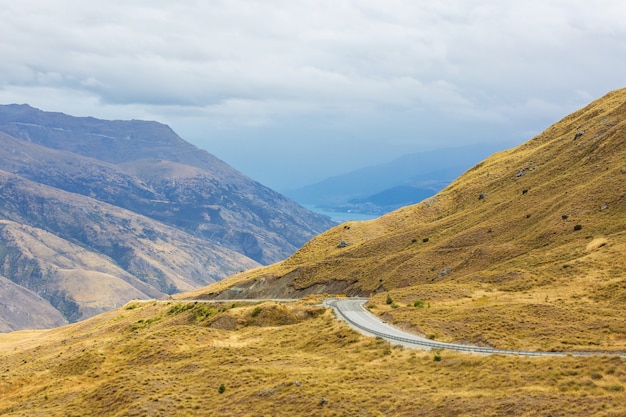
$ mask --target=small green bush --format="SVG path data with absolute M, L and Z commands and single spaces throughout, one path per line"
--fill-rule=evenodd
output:
M 413 304 L 414 307 L 419 308 L 424 308 L 424 302 L 420 300 L 416 300 Z
M 195 313 L 196 320 L 200 320 L 205 319 L 215 314 L 215 310 L 207 304 L 205 303 L 197 303 L 199 304 L 195 305 L 193 310 Z
M 194 307 L 194 303 L 176 303 L 168 310 L 166 314 L 169 316 L 170 315 L 175 315 L 181 313 L 190 309 Z
M 258 306 L 252 311 L 251 316 L 254 317 L 258 316 L 262 310 L 263 309 L 259 306 Z
M 391 305 L 393 303 L 393 299 L 391 298 L 390 294 L 388 294 L 386 299 L 386 303 L 387 305 Z
M 218 393 L 223 394 L 225 392 L 226 388 L 224 384 L 223 383 L 219 385 L 218 389 Z
M 160 315 L 156 317 L 150 318 L 145 320 L 143 319 L 138 320 L 137 322 L 132 325 L 131 324 L 130 331 L 135 332 L 144 328 L 148 327 L 153 323 L 158 321 L 162 319 L 161 318 Z

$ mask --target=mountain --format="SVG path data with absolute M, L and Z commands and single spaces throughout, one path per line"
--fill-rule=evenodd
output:
M 239 416 L 243 415 L 482 416 L 626 416 L 626 358 L 605 353 L 626 352 L 626 259 L 626 89 L 613 92 L 559 122 L 523 145 L 494 155 L 476 165 L 435 196 L 372 221 L 345 223 L 313 238 L 290 258 L 276 264 L 240 273 L 202 289 L 159 302 L 132 301 L 122 307 L 58 329 L 0 334 L 0 414 L 4 416 L 141 415 Z M 327 293 L 373 294 L 366 307 L 389 323 L 437 340 L 520 349 L 587 351 L 592 355 L 536 357 L 467 354 L 449 351 L 423 352 L 390 345 L 383 339 L 360 335 L 320 305 Z M 211 304 L 190 297 L 304 296 L 294 303 L 224 301 Z M 40 231 L 4 221 L 5 228 L 12 227 L 18 241 Z
M 108 121 L 44 112 L 25 105 L 7 105 L 0 108 L 0 275 L 40 296 L 44 308 L 51 304 L 69 321 L 75 321 L 123 304 L 131 298 L 158 298 L 174 292 L 191 290 L 242 270 L 284 259 L 313 236 L 334 224 L 327 218 L 310 212 L 292 201 L 243 175 L 220 160 L 184 141 L 167 126 L 155 122 L 135 121 Z M 21 319 L 18 328 L 48 326 L 34 316 L 29 326 Z
M 331 229 L 310 241 L 287 260 L 268 267 L 241 274 L 194 293 L 193 297 L 224 298 L 298 297 L 314 293 L 343 293 L 373 297 L 371 301 L 390 321 L 401 323 L 421 334 L 432 334 L 448 341 L 466 341 L 494 346 L 549 348 L 562 350 L 573 345 L 586 349 L 595 346 L 626 348 L 626 331 L 623 318 L 626 307 L 626 190 L 626 89 L 612 92 L 560 121 L 529 141 L 515 148 L 495 154 L 471 168 L 438 194 L 416 205 L 408 206 L 371 221 L 346 223 Z M 426 312 L 411 306 L 428 304 L 433 307 Z M 388 295 L 396 308 L 388 308 Z
M 284 192 L 290 197 L 302 204 L 315 207 L 330 212 L 381 215 L 407 205 L 415 204 L 435 194 L 440 191 L 462 173 L 479 161 L 501 149 L 492 145 L 468 145 L 460 147 L 442 149 L 405 155 L 387 163 L 363 168 L 343 175 L 332 177 L 315 184 Z
M 60 312 L 44 299 L 33 292 L 19 285 L 4 277 L 0 276 L 0 332 L 8 332 L 25 328 L 32 328 L 34 324 L 43 328 L 50 328 L 60 326 L 67 323 L 65 319 Z

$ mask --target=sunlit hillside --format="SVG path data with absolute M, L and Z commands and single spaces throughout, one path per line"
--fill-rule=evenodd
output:
M 439 194 L 419 204 L 401 209 L 373 221 L 347 223 L 334 228 L 312 240 L 294 255 L 282 263 L 241 274 L 184 297 L 218 297 L 296 296 L 309 293 L 344 293 L 374 296 L 369 305 L 377 312 L 415 332 L 447 341 L 463 341 L 500 347 L 564 350 L 570 349 L 603 350 L 626 349 L 626 272 L 626 148 L 626 88 L 611 93 L 567 117 L 521 146 L 492 156 L 469 170 Z M 393 307 L 386 304 L 388 294 L 393 301 Z M 427 308 L 412 307 L 418 301 Z
M 163 303 L 130 303 L 122 308 L 67 327 L 47 331 L 0 334 L 0 415 L 7 416 L 405 416 L 532 416 L 541 415 L 564 416 L 580 415 L 619 416 L 626 414 L 626 359 L 616 357 L 562 358 L 530 358 L 470 355 L 443 351 L 438 354 L 393 347 L 383 340 L 361 336 L 334 318 L 332 312 L 315 305 L 319 300 L 283 305 L 272 302 L 248 305 L 231 303 L 214 305 L 175 302 Z

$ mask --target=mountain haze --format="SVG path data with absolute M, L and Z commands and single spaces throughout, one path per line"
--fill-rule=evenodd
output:
M 463 172 L 479 161 L 502 148 L 485 145 L 468 145 L 461 147 L 434 150 L 405 155 L 387 163 L 363 168 L 341 175 L 332 177 L 315 184 L 285 192 L 289 196 L 302 204 L 333 212 L 346 212 L 379 215 L 395 210 L 403 206 L 417 203 L 435 194 L 444 188 Z
M 279 194 L 246 177 L 210 154 L 182 140 L 169 127 L 155 122 L 133 121 L 108 121 L 44 112 L 25 105 L 7 105 L 0 109 L 0 275 L 36 294 L 56 308 L 69 321 L 78 320 L 120 305 L 133 298 L 158 298 L 177 291 L 188 291 L 242 270 L 284 259 L 312 237 L 334 224 L 328 219 L 312 213 Z M 30 327 L 49 326 L 33 317 Z

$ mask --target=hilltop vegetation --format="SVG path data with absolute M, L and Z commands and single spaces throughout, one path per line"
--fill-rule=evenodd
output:
M 467 342 L 498 347 L 553 350 L 626 350 L 626 323 L 623 319 L 626 308 L 626 182 L 626 88 L 611 93 L 567 117 L 521 146 L 494 155 L 469 170 L 441 192 L 417 205 L 406 207 L 372 221 L 346 223 L 321 234 L 284 262 L 238 275 L 183 297 L 230 298 L 234 297 L 283 296 L 321 292 L 372 295 L 371 305 L 376 312 L 421 334 L 434 336 L 441 340 Z M 418 299 L 432 308 L 420 309 L 411 307 Z M 389 294 L 395 302 L 395 309 L 384 303 Z

